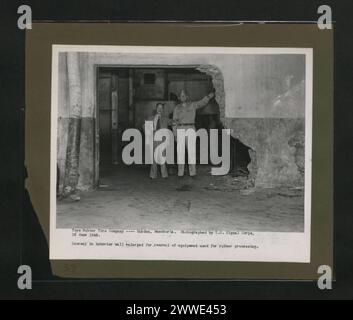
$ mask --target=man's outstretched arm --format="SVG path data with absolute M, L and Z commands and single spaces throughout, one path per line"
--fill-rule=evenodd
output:
M 205 106 L 209 103 L 210 99 L 211 99 L 215 96 L 214 92 L 209 93 L 207 96 L 206 96 L 200 100 L 196 102 L 195 101 L 195 105 L 196 109 L 197 109 L 201 108 Z

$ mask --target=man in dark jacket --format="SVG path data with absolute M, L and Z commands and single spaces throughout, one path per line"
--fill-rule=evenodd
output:
M 164 128 L 162 129 L 167 129 L 170 121 L 167 115 L 165 115 L 164 110 L 164 106 L 162 103 L 158 103 L 157 102 L 156 107 L 154 114 L 147 120 L 152 121 L 153 121 L 153 134 L 158 130 Z M 156 161 L 155 156 L 153 156 L 153 162 L 151 165 L 150 174 L 150 178 L 154 179 L 157 178 L 158 174 L 158 165 Z M 166 163 L 160 165 L 162 178 L 167 178 L 168 176 L 167 166 Z M 154 141 L 154 138 L 153 140 L 153 152 L 154 152 L 158 145 L 162 143 L 161 141 Z M 160 156 L 162 155 L 158 155 L 156 156 Z

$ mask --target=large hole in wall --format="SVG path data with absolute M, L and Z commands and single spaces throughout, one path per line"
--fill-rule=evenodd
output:
M 256 154 L 254 150 L 250 147 L 244 144 L 240 140 L 236 138 L 236 131 L 231 137 L 231 163 L 230 174 L 235 177 L 242 176 L 246 176 L 251 179 L 253 183 L 256 175 L 256 170 L 257 166 L 256 161 Z M 196 69 L 212 77 L 212 81 L 215 92 L 215 98 L 219 106 L 220 113 L 219 118 L 221 127 L 226 129 L 225 116 L 225 110 L 226 104 L 225 100 L 224 79 L 222 73 L 219 68 L 213 65 L 201 65 Z

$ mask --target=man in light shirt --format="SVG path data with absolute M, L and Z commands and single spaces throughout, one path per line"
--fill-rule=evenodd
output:
M 198 101 L 188 101 L 188 97 L 185 91 L 182 90 L 179 98 L 181 103 L 176 106 L 173 112 L 173 126 L 174 136 L 177 140 L 177 130 L 182 129 L 186 130 L 191 129 L 195 130 L 195 122 L 196 110 L 203 107 L 207 105 L 211 99 L 215 96 L 213 92 L 210 93 L 202 99 Z M 191 160 L 189 164 L 189 172 L 190 176 L 196 176 L 196 159 L 195 148 L 188 148 L 188 156 Z M 178 144 L 178 176 L 180 177 L 184 176 L 185 164 L 184 166 L 185 161 L 182 161 L 183 153 Z M 185 146 L 188 146 L 188 140 L 186 137 Z

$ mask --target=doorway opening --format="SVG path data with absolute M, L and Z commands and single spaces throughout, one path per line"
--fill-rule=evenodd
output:
M 97 185 L 108 184 L 107 178 L 127 171 L 148 176 L 149 165 L 134 165 L 126 166 L 122 160 L 122 150 L 128 142 L 122 142 L 122 133 L 129 128 L 134 128 L 140 130 L 143 136 L 143 123 L 153 114 L 156 104 L 160 102 L 164 104 L 164 111 L 168 117 L 172 119 L 174 107 L 179 103 L 179 95 L 182 89 L 187 92 L 190 101 L 198 101 L 214 90 L 213 76 L 202 71 L 198 67 L 162 66 L 98 66 L 97 71 L 97 101 L 98 133 L 99 139 L 97 148 L 98 154 L 98 162 L 96 180 Z M 223 126 L 220 119 L 220 107 L 216 99 L 211 99 L 207 105 L 196 112 L 195 123 L 196 129 L 204 128 L 208 131 L 212 129 L 218 129 L 220 138 Z M 246 174 L 246 151 L 239 142 L 232 139 L 236 152 L 232 152 L 231 171 L 233 175 L 239 174 L 241 166 L 243 174 Z M 209 173 L 211 165 L 199 165 L 200 160 L 199 149 L 199 139 L 197 139 L 197 154 L 198 174 Z M 171 175 L 176 174 L 176 166 L 169 165 L 168 170 Z M 221 140 L 219 140 L 219 147 L 221 147 Z

